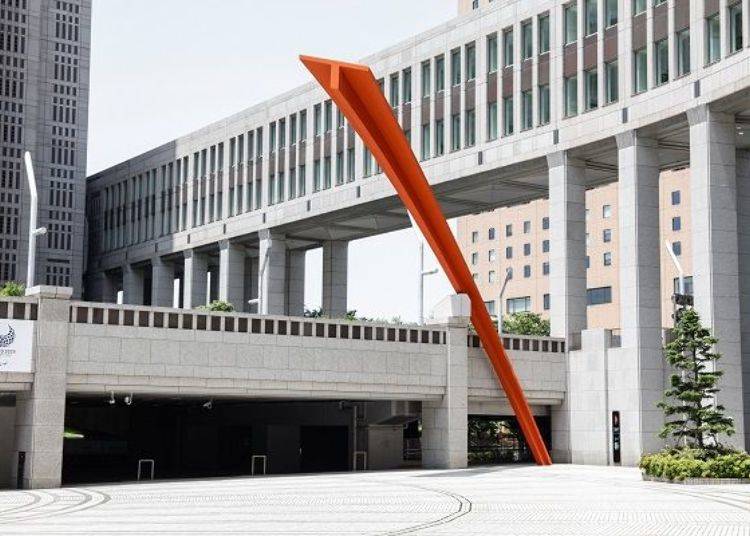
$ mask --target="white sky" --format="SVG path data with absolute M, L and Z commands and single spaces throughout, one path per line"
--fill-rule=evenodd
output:
M 457 0 L 94 0 L 92 37 L 88 169 L 91 174 L 311 80 L 296 57 L 301 53 L 354 61 L 455 17 Z M 350 243 L 349 256 L 349 306 L 365 316 L 416 319 L 417 254 L 415 234 L 408 230 Z M 307 255 L 306 307 L 320 306 L 320 250 Z M 428 278 L 425 302 L 427 311 L 451 290 L 442 273 Z M 434 265 L 434 259 L 427 260 L 427 267 Z

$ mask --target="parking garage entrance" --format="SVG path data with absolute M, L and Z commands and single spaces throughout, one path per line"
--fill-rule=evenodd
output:
M 191 398 L 126 397 L 119 396 L 69 396 L 67 402 L 63 462 L 63 484 L 128 481 L 136 480 L 139 460 L 153 460 L 155 479 L 251 475 L 255 456 L 255 471 L 262 474 L 264 462 L 268 473 L 276 474 L 306 472 L 344 471 L 351 469 L 353 435 L 352 412 L 335 401 L 268 401 L 218 400 Z M 150 479 L 150 462 L 142 462 L 143 476 Z

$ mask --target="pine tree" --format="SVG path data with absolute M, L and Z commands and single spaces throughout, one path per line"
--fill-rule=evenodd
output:
M 712 403 L 712 398 L 719 390 L 717 383 L 723 373 L 714 366 L 721 356 L 713 350 L 718 340 L 712 336 L 709 329 L 702 326 L 698 313 L 690 307 L 682 310 L 674 330 L 675 340 L 666 346 L 666 359 L 677 372 L 671 376 L 670 384 L 671 388 L 665 391 L 665 400 L 658 405 L 665 413 L 667 420 L 660 434 L 662 438 L 672 437 L 678 446 L 716 452 L 724 450 L 718 438 L 719 434 L 730 436 L 734 433 L 733 420 L 724 414 L 725 407 Z

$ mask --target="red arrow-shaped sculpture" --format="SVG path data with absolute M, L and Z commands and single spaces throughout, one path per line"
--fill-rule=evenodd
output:
M 550 465 L 551 460 L 521 386 L 464 258 L 427 180 L 403 132 L 371 71 L 367 66 L 305 56 L 300 56 L 301 60 L 337 105 L 374 156 L 422 232 L 456 292 L 469 295 L 471 305 L 471 319 L 488 357 L 516 415 L 521 429 L 537 464 Z

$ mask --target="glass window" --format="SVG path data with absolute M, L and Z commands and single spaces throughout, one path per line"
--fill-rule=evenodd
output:
M 441 119 L 436 121 L 435 126 L 435 156 L 440 156 L 444 154 L 445 150 L 445 141 L 444 124 L 444 120 Z
M 527 297 L 511 298 L 507 299 L 506 304 L 506 308 L 507 314 L 513 314 L 521 312 L 526 312 L 531 310 L 531 299 L 528 295 Z
M 672 230 L 675 231 L 680 231 L 681 229 L 681 217 L 677 216 L 679 217 L 673 217 L 672 220 Z
M 690 33 L 689 28 L 676 33 L 677 76 L 683 76 L 689 73 L 691 69 L 690 56 Z
M 476 113 L 475 109 L 471 109 L 466 111 L 465 120 L 465 143 L 467 147 L 471 147 L 475 145 L 476 141 Z
M 512 236 L 513 234 L 512 228 L 512 224 L 507 224 L 505 228 L 505 236 L 508 237 Z
M 618 64 L 616 60 L 605 64 L 605 98 L 607 104 L 618 101 L 619 95 L 619 90 L 618 86 L 619 82 L 618 77 Z
M 680 205 L 681 203 L 681 193 L 678 189 L 677 191 L 672 191 L 671 194 L 671 204 L 674 205 Z
M 565 117 L 577 116 L 578 110 L 577 76 L 573 76 L 565 79 L 564 84 L 564 89 Z
M 492 249 L 488 251 L 488 261 L 491 262 L 495 262 L 497 259 L 496 250 Z
M 399 74 L 395 74 L 390 76 L 390 103 L 391 107 L 398 107 L 400 103 L 399 100 L 400 95 L 399 78 Z
M 664 39 L 654 43 L 654 59 L 655 79 L 656 85 L 660 85 L 669 82 L 669 63 L 668 40 Z
M 549 310 L 550 308 L 550 294 L 544 294 L 543 297 L 543 306 L 544 310 Z
M 503 32 L 503 63 L 504 67 L 513 65 L 514 59 L 513 29 L 508 29 Z
M 430 61 L 422 62 L 421 73 L 421 91 L 422 97 L 428 96 L 431 91 L 431 70 Z
M 507 246 L 505 252 L 505 258 L 508 259 L 512 259 L 513 255 L 513 251 L 511 246 Z
M 411 69 L 405 69 L 403 72 L 402 83 L 403 103 L 410 103 L 412 100 L 412 84 Z
M 600 288 L 587 289 L 587 299 L 588 305 L 596 305 L 610 303 L 612 302 L 612 296 L 611 287 L 600 287 Z
M 531 254 L 531 244 L 529 243 L 525 243 L 523 246 L 524 256 L 530 256 Z
M 522 54 L 522 59 L 525 60 L 531 58 L 533 54 L 533 41 L 532 24 L 530 20 L 525 22 L 521 24 Z
M 603 232 L 603 242 L 607 243 L 611 242 L 612 234 L 612 230 L 610 229 L 604 229 Z
M 646 0 L 633 0 L 633 15 L 637 15 L 645 11 L 646 9 Z
M 539 16 L 538 19 L 539 45 L 539 54 L 547 53 L 550 49 L 550 34 L 549 15 L 545 13 L 545 14 Z
M 546 262 L 546 261 L 542 263 L 542 271 L 543 275 L 549 275 L 549 262 Z
M 548 230 L 549 228 L 549 217 L 543 217 L 542 220 L 542 229 L 544 230 Z
M 494 227 L 488 229 L 488 240 L 495 240 L 496 234 L 496 230 Z
M 728 8 L 729 12 L 729 36 L 730 40 L 729 44 L 730 52 L 731 53 L 741 50 L 743 46 L 743 38 L 742 27 L 743 23 L 742 18 L 742 5 L 740 1 Z
M 421 144 L 421 148 L 420 155 L 422 160 L 426 160 L 430 158 L 430 125 L 425 123 L 422 127 Z
M 564 30 L 565 44 L 574 43 L 577 39 L 577 3 L 572 3 L 564 8 Z
M 453 114 L 451 120 L 451 150 L 454 151 L 460 150 L 461 145 L 460 132 L 460 114 Z
M 319 159 L 314 161 L 313 189 L 314 193 L 320 191 L 321 179 L 321 163 Z
M 514 128 L 513 105 L 513 97 L 505 97 L 503 100 L 503 134 L 507 136 L 513 134 Z
M 683 278 L 684 286 L 684 293 L 687 295 L 693 295 L 693 276 L 686 276 Z M 679 284 L 679 278 L 673 278 L 673 292 L 677 295 L 680 291 Z
M 639 50 L 634 52 L 634 93 L 640 93 L 647 90 L 647 52 L 645 48 Z
M 618 0 L 605 0 L 605 27 L 610 27 L 617 24 L 618 20 Z
M 533 108 L 532 91 L 523 91 L 522 94 L 522 109 L 521 111 L 522 115 L 521 119 L 522 123 L 521 126 L 522 130 L 526 130 L 533 127 Z
M 445 60 L 443 55 L 437 57 L 435 61 L 435 91 L 438 92 L 444 91 L 445 87 Z
M 604 266 L 611 266 L 612 262 L 612 256 L 611 252 L 605 252 L 603 255 L 603 262 Z
M 607 219 L 611 217 L 611 206 L 607 204 L 604 204 L 602 208 L 602 217 L 606 219 Z
M 530 278 L 531 276 L 531 266 L 529 265 L 524 265 L 523 269 L 524 277 L 525 278 Z
M 539 125 L 547 125 L 550 121 L 550 90 L 549 85 L 540 85 L 539 88 Z
M 672 247 L 673 253 L 677 256 L 681 256 L 682 250 L 680 241 L 676 241 L 672 243 Z
M 461 53 L 459 48 L 451 52 L 451 82 L 453 86 L 460 85 L 461 81 Z
M 497 102 L 488 103 L 488 116 L 487 120 L 488 126 L 488 140 L 493 140 L 497 139 L 498 133 L 498 109 Z
M 324 157 L 324 171 L 323 169 L 324 176 L 324 184 L 322 188 L 327 189 L 331 187 L 332 171 L 332 164 L 331 157 Z
M 490 270 L 488 273 L 488 282 L 490 283 L 494 283 L 496 279 L 496 273 L 494 270 Z M 494 301 L 489 303 L 493 303 L 494 305 Z
M 550 249 L 550 241 L 548 240 L 543 240 L 542 243 L 542 252 L 544 253 L 548 253 Z
M 720 18 L 718 14 L 706 19 L 706 63 L 712 63 L 720 59 Z
M 585 0 L 584 8 L 585 20 L 585 25 L 586 35 L 592 35 L 598 31 L 598 25 L 597 4 L 598 0 Z
M 333 119 L 332 112 L 332 101 L 329 100 L 325 102 L 324 115 L 324 128 L 325 132 L 330 132 L 332 129 L 332 123 Z
M 598 75 L 595 68 L 584 73 L 585 79 L 585 104 L 586 110 L 596 109 L 598 106 Z
M 473 252 L 471 255 L 471 263 L 472 265 L 476 265 L 478 262 L 478 254 L 477 252 Z
M 487 37 L 487 68 L 488 72 L 493 72 L 497 71 L 498 67 L 498 51 L 497 34 L 493 34 Z
M 531 221 L 527 220 L 523 222 L 523 230 L 524 234 L 527 234 L 531 232 Z
M 474 43 L 469 43 L 471 44 L 466 45 L 465 51 L 466 73 L 466 80 L 472 80 L 476 78 L 476 49 Z

